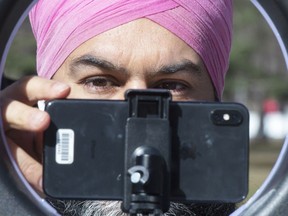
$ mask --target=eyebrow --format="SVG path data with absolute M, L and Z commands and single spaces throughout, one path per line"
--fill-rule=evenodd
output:
M 186 59 L 182 61 L 182 62 L 165 66 L 161 67 L 161 70 L 160 68 L 159 72 L 167 74 L 174 73 L 181 71 L 185 71 L 194 72 L 199 75 L 200 75 L 202 70 L 201 66 L 196 64 L 189 60 Z
M 70 66 L 70 70 L 72 73 L 72 75 L 79 71 L 76 69 L 79 67 L 95 67 L 106 70 L 114 71 L 118 71 L 122 72 L 127 73 L 127 71 L 125 68 L 117 66 L 111 62 L 99 57 L 89 54 L 85 54 L 85 55 L 79 57 L 73 60 Z
M 128 70 L 126 68 L 118 66 L 109 61 L 106 60 L 100 57 L 89 54 L 85 54 L 85 55 L 79 57 L 73 60 L 70 66 L 71 76 L 75 75 L 75 73 L 79 72 L 78 68 L 81 67 L 95 67 L 106 70 L 113 71 L 117 71 L 125 73 L 128 73 Z M 201 66 L 194 63 L 190 60 L 184 59 L 186 60 L 181 61 L 181 62 L 169 65 L 165 65 L 163 66 L 159 69 L 155 70 L 152 74 L 172 74 L 181 71 L 187 71 L 195 73 L 199 75 L 201 75 L 202 70 Z

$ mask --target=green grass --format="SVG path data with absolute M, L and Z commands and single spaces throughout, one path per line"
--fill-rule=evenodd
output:
M 262 184 L 269 174 L 274 164 L 277 159 L 281 149 L 284 141 L 282 140 L 275 141 L 269 140 L 260 139 L 251 142 L 250 151 L 249 182 L 249 192 L 247 197 L 242 203 L 246 202 L 259 188 Z

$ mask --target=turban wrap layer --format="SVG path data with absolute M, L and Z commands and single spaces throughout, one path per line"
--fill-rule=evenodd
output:
M 106 31 L 139 18 L 146 18 L 162 26 L 177 36 L 184 41 L 200 55 L 207 69 L 215 88 L 218 98 L 221 98 L 224 85 L 225 75 L 228 69 L 228 65 L 231 46 L 232 28 L 232 0 L 39 0 L 29 14 L 33 32 L 37 42 L 37 72 L 39 76 L 45 77 L 50 79 L 69 55 L 74 50 L 84 42 L 93 37 Z

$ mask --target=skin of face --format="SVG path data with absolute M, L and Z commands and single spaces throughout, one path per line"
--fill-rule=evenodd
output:
M 52 79 L 64 82 L 71 86 L 71 91 L 68 98 L 103 99 L 124 99 L 124 94 L 127 89 L 145 89 L 150 88 L 170 90 L 173 100 L 183 101 L 184 100 L 202 100 L 211 101 L 215 100 L 214 88 L 209 75 L 199 55 L 189 46 L 179 38 L 164 28 L 153 22 L 147 19 L 138 19 L 100 34 L 88 40 L 73 51 L 66 59 L 62 65 L 54 75 Z

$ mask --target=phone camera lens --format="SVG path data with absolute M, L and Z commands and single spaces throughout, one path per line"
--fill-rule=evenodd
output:
M 226 121 L 226 122 L 230 120 L 230 114 L 226 113 L 224 113 L 223 116 L 223 120 Z
M 211 114 L 211 120 L 212 120 L 214 124 L 219 125 L 224 125 L 222 126 L 229 125 L 233 125 L 235 126 L 241 124 L 242 120 L 242 116 L 240 112 L 236 110 L 214 110 Z

